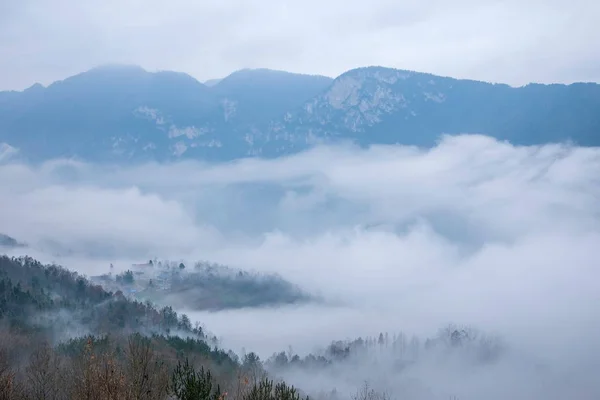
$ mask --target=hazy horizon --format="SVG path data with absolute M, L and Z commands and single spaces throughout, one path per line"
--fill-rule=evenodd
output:
M 318 3 L 307 1 L 276 4 L 243 1 L 198 3 L 187 0 L 177 0 L 171 3 L 126 1 L 93 1 L 84 3 L 72 1 L 27 0 L 19 2 L 4 2 L 0 7 L 0 47 L 0 89 L 23 90 L 38 81 L 44 85 L 102 64 L 111 63 L 140 64 L 151 70 L 173 70 L 185 72 L 202 81 L 221 77 L 234 70 L 259 67 L 330 76 L 336 76 L 347 70 L 361 66 L 374 65 L 428 72 L 438 75 L 506 83 L 519 86 L 528 82 L 563 83 L 578 81 L 600 81 L 600 58 L 591 50 L 600 38 L 600 31 L 595 22 L 600 12 L 597 3 L 589 0 L 571 0 L 534 1 L 526 4 L 515 0 L 501 2 L 462 0 L 451 4 L 437 0 L 427 2 L 378 0 L 368 3 L 359 0 Z
M 0 0 L 0 398 L 94 399 L 309 400 L 379 400 L 600 400 L 600 53 L 600 2 L 589 0 L 370 0 L 291 1 L 95 0 Z
M 197 81 L 210 87 L 216 82 L 220 81 L 237 72 L 252 70 L 266 70 L 274 72 L 281 72 L 300 75 L 320 76 L 334 80 L 343 74 L 354 69 L 370 67 L 375 67 L 388 68 L 400 70 L 407 70 L 415 72 L 437 76 L 470 81 L 470 80 L 496 84 L 507 85 L 516 88 L 526 86 L 532 84 L 541 84 L 546 85 L 563 84 L 568 85 L 582 83 L 600 83 L 600 80 L 593 81 L 587 80 L 574 80 L 566 82 L 551 81 L 541 82 L 535 80 L 535 79 L 517 84 L 513 84 L 503 81 L 494 81 L 479 79 L 475 79 L 468 76 L 459 77 L 439 74 L 430 71 L 420 70 L 418 71 L 407 68 L 395 67 L 391 67 L 384 65 L 362 65 L 342 71 L 336 75 L 313 74 L 291 70 L 276 69 L 259 67 L 251 68 L 243 68 L 232 70 L 215 77 L 206 79 L 200 79 L 186 72 L 178 70 L 167 70 L 157 69 L 153 70 L 146 68 L 142 65 L 134 64 L 126 64 L 102 63 L 87 69 L 76 72 L 71 75 L 60 77 L 45 84 L 36 81 L 25 87 L 16 89 L 8 89 L 0 88 L 0 91 L 14 91 L 21 92 L 30 88 L 36 85 L 41 85 L 45 88 L 55 83 L 63 81 L 74 76 L 100 68 L 113 67 L 131 67 L 140 68 L 147 72 L 153 73 L 166 72 L 184 73 L 197 80 Z

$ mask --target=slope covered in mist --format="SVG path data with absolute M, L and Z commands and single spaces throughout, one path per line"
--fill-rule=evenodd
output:
M 93 284 L 79 274 L 56 265 L 44 265 L 34 259 L 26 257 L 15 259 L 3 255 L 0 259 L 0 287 L 1 291 L 0 314 L 5 325 L 12 329 L 21 329 L 27 332 L 40 332 L 53 341 L 89 334 L 96 335 L 104 335 L 119 331 L 126 333 L 138 332 L 164 334 L 172 332 L 181 332 L 192 337 L 206 338 L 200 327 L 194 327 L 185 315 L 179 316 L 171 307 L 155 308 L 152 304 L 133 301 L 129 299 L 120 292 L 110 292 L 98 285 Z
M 16 159 L 0 164 L 0 216 L 2 231 L 30 246 L 26 248 L 6 248 L 9 255 L 29 254 L 47 263 L 55 262 L 89 276 L 103 274 L 112 262 L 118 273 L 156 255 L 173 260 L 208 260 L 267 275 L 275 273 L 309 292 L 318 294 L 326 301 L 289 305 L 186 311 L 192 326 L 197 321 L 219 337 L 219 344 L 243 357 L 253 352 L 263 360 L 286 351 L 269 372 L 315 396 L 336 391 L 339 398 L 349 398 L 367 379 L 375 390 L 411 400 L 466 399 L 597 399 L 599 392 L 600 283 L 597 265 L 600 248 L 599 195 L 600 149 L 567 143 L 521 146 L 480 135 L 445 136 L 433 149 L 396 145 L 371 146 L 328 145 L 287 157 L 212 163 L 189 160 L 121 166 L 61 159 L 35 164 Z M 462 340 L 462 328 L 440 336 L 435 332 L 449 324 L 475 327 L 477 340 Z M 354 338 L 375 334 L 375 343 L 350 348 Z M 394 332 L 405 332 L 406 346 L 398 338 L 394 349 Z M 142 319 L 125 323 L 125 329 L 145 325 Z M 379 345 L 379 332 L 389 332 L 387 345 Z M 418 340 L 417 357 L 409 350 L 413 336 Z M 333 349 L 319 348 L 338 339 Z M 193 263 L 185 262 L 185 270 L 193 270 Z
M 0 234 L 0 247 L 11 248 L 16 247 L 21 245 L 16 239 L 8 235 L 1 233 Z
M 151 260 L 148 264 L 137 264 L 133 268 L 113 276 L 111 271 L 107 274 L 91 277 L 92 281 L 114 291 L 120 290 L 129 295 L 141 300 L 188 310 L 211 310 L 215 311 L 235 308 L 272 307 L 310 302 L 317 300 L 294 284 L 275 274 L 264 274 L 236 269 L 214 263 L 200 262 L 187 266 L 183 263 Z
M 128 300 L 120 293 L 107 292 L 101 287 L 93 285 L 77 274 L 55 265 L 44 265 L 30 258 L 15 259 L 2 256 L 0 260 L 0 398 L 8 400 L 72 399 L 105 400 L 218 399 L 234 389 L 239 400 L 269 400 L 265 394 L 259 399 L 251 396 L 253 391 L 268 389 L 271 384 L 259 358 L 253 353 L 246 354 L 241 360 L 236 354 L 219 349 L 214 338 L 207 337 L 200 327 L 193 327 L 186 315 L 178 315 L 170 306 L 158 310 L 151 305 Z M 279 390 L 284 389 L 297 400 L 296 390 L 279 382 Z

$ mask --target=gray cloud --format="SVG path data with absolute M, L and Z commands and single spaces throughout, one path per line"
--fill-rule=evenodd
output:
M 587 378 L 598 372 L 600 321 L 600 278 L 596 262 L 600 256 L 600 149 L 556 145 L 516 147 L 482 135 L 445 137 L 437 147 L 427 150 L 401 146 L 376 146 L 366 150 L 348 146 L 325 147 L 277 160 L 244 160 L 220 165 L 191 161 L 123 167 L 88 164 L 57 160 L 34 167 L 9 160 L 0 165 L 0 231 L 32 245 L 34 255 L 90 273 L 105 269 L 109 262 L 122 266 L 154 256 L 188 260 L 207 259 L 241 267 L 278 273 L 342 306 L 310 306 L 265 310 L 191 314 L 238 352 L 242 346 L 266 356 L 291 344 L 301 354 L 331 340 L 399 331 L 427 335 L 448 322 L 470 324 L 503 337 L 517 351 L 550 367 L 564 386 L 599 394 L 600 387 Z M 522 396 L 540 382 L 519 376 L 534 364 L 511 369 L 511 360 L 491 382 L 484 374 L 478 390 L 471 378 L 464 392 L 505 388 L 518 381 Z
M 246 67 L 262 67 L 335 76 L 350 68 L 374 64 L 520 85 L 530 81 L 554 82 L 599 81 L 600 57 L 591 50 L 600 39 L 600 32 L 595 22 L 600 15 L 598 3 L 591 0 L 511 1 L 487 1 L 459 0 L 451 3 L 437 0 L 422 2 L 412 0 L 332 1 L 251 2 L 236 0 L 227 2 L 178 0 L 169 2 L 128 0 L 120 1 L 27 0 L 18 2 L 2 2 L 0 12 L 0 87 L 4 89 L 22 89 L 38 81 L 46 84 L 104 63 L 128 63 L 139 64 L 151 70 L 168 69 L 186 72 L 202 80 L 225 75 L 234 70 Z

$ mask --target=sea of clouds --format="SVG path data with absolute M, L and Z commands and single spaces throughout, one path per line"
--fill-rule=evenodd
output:
M 427 337 L 448 323 L 466 324 L 502 337 L 514 352 L 490 375 L 452 373 L 453 392 L 460 398 L 599 398 L 600 385 L 595 378 L 600 374 L 600 149 L 560 144 L 519 147 L 481 135 L 446 136 L 431 150 L 400 146 L 374 146 L 366 150 L 348 145 L 321 147 L 296 155 L 272 160 L 251 159 L 215 164 L 187 160 L 170 164 L 100 165 L 60 159 L 33 166 L 20 162 L 18 156 L 0 158 L 0 230 L 30 247 L 4 250 L 10 254 L 27 253 L 47 262 L 56 261 L 88 275 L 106 272 L 109 262 L 120 268 L 155 257 L 190 261 L 204 259 L 237 267 L 276 273 L 325 298 L 329 304 L 266 309 L 189 314 L 221 337 L 224 347 L 257 351 L 263 359 L 291 345 L 301 356 L 333 340 L 400 331 Z M 422 367 L 419 376 L 436 388 L 451 384 L 439 368 Z M 537 380 L 531 373 L 540 366 L 553 373 Z M 295 375 L 298 384 L 316 381 L 303 375 Z

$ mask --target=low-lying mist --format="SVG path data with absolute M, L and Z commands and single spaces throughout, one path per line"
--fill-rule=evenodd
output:
M 90 276 L 105 272 L 111 262 L 119 269 L 157 257 L 188 262 L 208 260 L 238 268 L 278 274 L 308 292 L 327 299 L 327 305 L 312 304 L 212 312 L 189 312 L 191 319 L 200 321 L 219 337 L 222 345 L 237 351 L 255 351 L 264 359 L 291 347 L 301 358 L 336 340 L 403 332 L 425 340 L 450 323 L 472 326 L 503 341 L 507 348 L 499 359 L 482 366 L 461 359 L 445 362 L 435 353 L 404 369 L 393 367 L 399 361 L 390 354 L 382 358 L 358 357 L 326 369 L 288 369 L 281 371 L 290 382 L 311 391 L 354 390 L 366 379 L 385 388 L 393 398 L 448 398 L 448 393 L 462 399 L 599 398 L 600 384 L 594 377 L 600 375 L 600 298 L 600 149 L 560 144 L 521 148 L 480 135 L 444 137 L 433 150 L 401 146 L 379 146 L 363 149 L 347 146 L 321 147 L 298 155 L 272 160 L 250 159 L 221 164 L 207 164 L 193 161 L 127 166 L 94 165 L 70 160 L 57 160 L 33 167 L 13 158 L 0 163 L 0 232 L 28 246 L 4 249 L 9 254 L 28 254 L 46 262 L 57 262 Z M 410 391 L 406 382 L 415 382 L 430 391 Z

